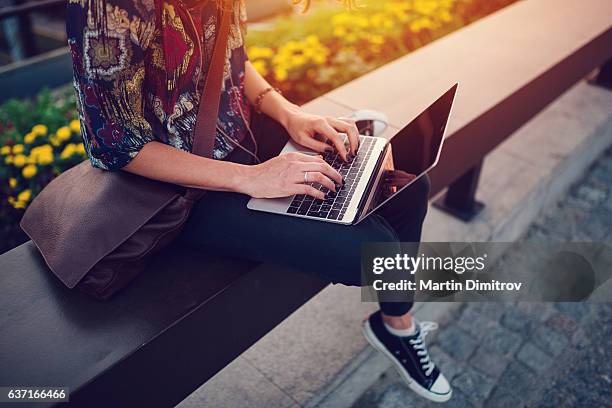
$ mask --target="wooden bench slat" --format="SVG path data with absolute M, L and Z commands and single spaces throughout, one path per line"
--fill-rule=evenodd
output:
M 328 284 L 319 279 L 273 266 L 207 256 L 190 249 L 174 248 L 157 257 L 150 268 L 129 287 L 108 302 L 95 301 L 76 291 L 68 290 L 48 271 L 33 244 L 29 242 L 0 256 L 0 286 L 3 292 L 0 301 L 0 384 L 64 386 L 71 388 L 71 400 L 79 406 L 168 406 L 176 404 L 207 379 L 211 377 Z
M 119 294 L 110 302 L 97 302 L 76 291 L 67 290 L 47 269 L 33 244 L 29 242 L 2 255 L 0 279 L 2 290 L 0 308 L 3 312 L 0 318 L 0 383 L 7 384 L 63 384 L 76 388 L 111 366 L 141 346 L 192 309 L 229 285 L 254 265 L 243 262 L 216 259 L 179 248 L 160 257 L 156 263 L 127 290 Z M 207 267 L 197 268 L 198 263 Z

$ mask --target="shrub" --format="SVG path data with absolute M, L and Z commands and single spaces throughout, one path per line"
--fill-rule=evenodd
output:
M 79 122 L 76 117 L 75 102 L 72 89 L 55 92 L 43 91 L 33 100 L 18 101 L 14 100 L 6 103 L 0 109 L 0 217 L 2 221 L 0 233 L 0 253 L 19 244 L 26 239 L 18 224 L 26 207 L 45 185 L 62 172 L 80 162 L 86 157 L 80 134 Z
M 356 10 L 349 11 L 322 1 L 305 15 L 291 15 L 280 18 L 271 26 L 257 26 L 250 28 L 247 38 L 247 52 L 255 68 L 270 82 L 281 89 L 288 98 L 297 103 L 303 103 L 314 98 L 453 31 L 517 0 L 369 0 Z

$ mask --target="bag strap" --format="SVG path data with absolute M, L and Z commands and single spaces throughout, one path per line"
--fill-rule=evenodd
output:
M 231 10 L 226 10 L 225 1 L 220 10 L 220 23 L 217 27 L 218 31 L 211 59 L 202 94 L 200 98 L 193 139 L 192 153 L 208 158 L 212 158 L 216 135 L 216 128 L 218 117 L 220 96 L 226 61 L 226 52 L 228 40 L 230 24 Z

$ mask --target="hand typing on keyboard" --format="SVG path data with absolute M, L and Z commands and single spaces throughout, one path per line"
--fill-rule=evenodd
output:
M 286 197 L 298 194 L 306 195 L 324 200 L 326 191 L 337 191 L 337 187 L 343 184 L 342 177 L 339 172 L 335 169 L 320 156 L 314 156 L 296 152 L 292 152 L 279 155 L 263 163 L 251 166 L 245 166 L 239 165 L 236 171 L 237 175 L 233 179 L 236 184 L 236 191 L 258 198 L 269 198 Z M 314 185 L 326 188 L 325 192 L 318 188 Z
M 303 146 L 326 155 L 327 161 L 320 156 L 313 156 L 295 152 L 284 154 L 253 166 L 238 166 L 230 177 L 233 191 L 244 193 L 256 198 L 273 198 L 300 195 L 325 201 L 326 193 L 335 193 L 343 184 L 342 176 L 339 170 L 348 170 L 349 167 L 338 167 L 338 163 L 352 162 L 359 146 L 359 136 L 354 121 L 347 119 L 340 119 L 309 114 L 293 107 L 282 121 L 292 140 Z M 343 172 L 348 176 L 348 171 Z
M 297 109 L 290 114 L 286 120 L 285 127 L 292 140 L 301 145 L 320 153 L 326 152 L 333 146 L 339 154 L 342 159 L 346 161 L 348 154 L 355 155 L 358 149 L 359 139 L 359 133 L 354 121 L 350 119 L 325 116 L 313 115 Z M 345 145 L 345 139 L 348 139 L 348 149 Z
M 336 152 L 327 152 L 323 155 L 323 159 L 327 163 L 342 176 L 344 180 L 344 184 L 337 189 L 331 190 L 327 186 L 316 183 L 311 183 L 312 187 L 324 193 L 323 197 L 320 196 L 315 198 L 304 194 L 296 195 L 286 213 L 292 214 L 305 215 L 334 220 L 340 220 L 344 215 L 348 207 L 359 180 L 363 174 L 365 165 L 370 157 L 372 149 L 374 145 L 373 139 L 369 138 L 361 138 L 361 143 L 359 151 L 356 156 L 350 158 L 345 162 Z

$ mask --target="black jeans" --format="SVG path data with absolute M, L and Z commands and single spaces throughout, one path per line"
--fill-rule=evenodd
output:
M 246 195 L 228 192 L 208 192 L 194 208 L 180 239 L 186 244 L 219 255 L 242 258 L 255 261 L 285 264 L 307 273 L 321 277 L 334 283 L 361 287 L 361 242 L 420 242 L 422 224 L 426 214 L 429 189 L 429 180 L 425 177 L 417 181 L 378 211 L 357 225 L 348 226 L 249 210 L 246 206 L 249 199 Z M 259 145 L 259 156 L 262 161 L 276 155 L 288 139 L 285 130 L 274 121 L 259 114 L 253 119 L 252 128 Z M 383 313 L 392 316 L 400 316 L 411 310 L 412 302 L 381 302 L 380 306 Z M 227 159 L 238 163 L 250 163 L 249 155 L 237 148 Z M 252 150 L 254 145 L 246 140 L 243 145 Z

